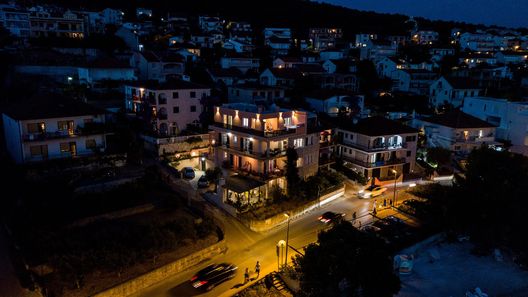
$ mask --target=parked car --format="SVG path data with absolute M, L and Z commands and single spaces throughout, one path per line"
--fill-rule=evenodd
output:
M 203 188 L 208 187 L 209 185 L 209 181 L 206 177 L 205 175 L 202 175 L 199 179 L 197 183 L 198 187 Z
M 329 211 L 324 213 L 318 218 L 321 222 L 325 223 L 333 223 L 338 222 L 343 219 L 343 217 L 346 215 L 343 213 L 337 213 Z
M 182 174 L 184 178 L 189 179 L 194 179 L 195 177 L 195 173 L 193 168 L 191 167 L 184 167 L 182 170 Z
M 371 198 L 382 195 L 387 189 L 387 188 L 375 185 L 373 185 L 369 187 L 359 191 L 358 194 L 360 198 Z
M 202 289 L 208 291 L 212 290 L 216 286 L 222 283 L 235 277 L 237 269 L 237 266 L 227 263 L 222 263 L 220 264 L 212 264 L 201 270 L 197 274 L 192 277 L 190 281 L 193 287 L 198 289 Z
M 366 225 L 361 228 L 361 232 L 362 231 L 366 233 L 372 233 L 370 234 L 378 233 L 381 229 L 378 227 L 371 225 Z

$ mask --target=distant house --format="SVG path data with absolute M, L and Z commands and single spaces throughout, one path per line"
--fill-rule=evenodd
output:
M 322 65 L 326 72 L 331 73 L 337 73 L 335 72 L 344 73 L 354 73 L 357 71 L 357 67 L 356 62 L 348 59 L 342 59 L 334 60 L 336 59 L 331 59 L 323 62 Z
M 18 8 L 12 5 L 0 4 L 0 26 L 8 30 L 11 35 L 26 39 L 30 37 L 30 25 L 29 12 Z
M 355 45 L 357 48 L 366 47 L 367 47 L 369 43 L 373 40 L 377 40 L 378 38 L 377 34 L 361 33 L 360 34 L 356 34 L 355 39 Z
M 443 114 L 436 115 L 429 117 L 420 117 L 413 119 L 412 126 L 424 132 L 427 140 L 427 146 L 432 147 L 441 147 L 453 151 L 467 154 L 472 150 L 480 147 L 484 145 L 497 145 L 495 138 L 496 126 L 490 124 L 484 121 L 458 110 L 454 110 Z
M 88 85 L 97 89 L 99 83 L 106 81 L 132 81 L 137 80 L 134 69 L 125 63 L 112 59 L 98 59 L 78 68 L 78 77 L 79 83 Z
M 422 30 L 415 32 L 412 36 L 412 41 L 418 44 L 426 45 L 427 44 L 432 44 L 438 41 L 439 36 L 438 32 L 430 30 Z
M 106 136 L 108 132 L 105 127 L 105 112 L 82 102 L 70 100 L 55 100 L 41 100 L 23 104 L 16 104 L 3 113 L 3 121 L 5 140 L 8 153 L 16 163 L 25 163 L 52 159 L 71 158 L 93 154 L 97 152 L 104 152 L 106 147 Z
M 132 65 L 138 70 L 139 76 L 139 80 L 148 80 L 165 81 L 171 79 L 180 79 L 184 77 L 185 65 L 185 59 L 180 55 L 162 56 L 150 51 L 143 51 L 145 52 L 135 53 L 131 61 Z
M 268 86 L 273 86 L 294 87 L 295 81 L 302 77 L 301 73 L 298 69 L 294 68 L 281 68 L 283 69 L 275 68 L 268 68 L 261 73 L 259 78 L 260 84 Z
M 460 107 L 463 103 L 464 98 L 479 96 L 482 89 L 478 87 L 477 82 L 469 79 L 459 78 L 452 78 L 440 77 L 430 85 L 429 102 L 430 106 L 438 108 L 440 106 L 446 104 L 450 104 L 456 107 Z
M 301 58 L 293 57 L 279 57 L 273 60 L 273 68 L 291 68 L 298 64 L 302 64 L 304 63 L 302 59 Z
M 123 40 L 127 46 L 129 48 L 134 51 L 138 51 L 139 49 L 139 40 L 138 36 L 134 31 L 133 29 L 127 28 L 123 26 L 122 26 L 116 31 L 115 35 Z
M 202 32 L 221 31 L 223 30 L 223 20 L 218 17 L 200 16 L 199 17 L 199 26 L 202 31 Z
M 393 73 L 392 80 L 393 78 L 393 91 L 408 92 L 413 93 L 419 95 L 428 95 L 429 93 L 430 85 L 433 83 L 437 76 L 435 73 L 427 70 L 415 69 L 399 69 Z
M 470 68 L 476 67 L 480 64 L 484 64 L 493 65 L 497 64 L 497 59 L 493 54 L 487 53 L 470 53 L 458 59 L 460 63 L 464 63 Z
M 417 141 L 419 131 L 411 127 L 403 125 L 399 122 L 376 116 L 363 119 L 355 124 L 351 123 L 343 123 L 334 131 L 337 138 L 336 154 L 351 164 L 353 170 L 364 175 L 372 183 L 376 182 L 374 178 L 383 179 L 395 178 L 395 174 L 391 172 L 395 169 L 398 175 L 410 173 L 414 171 L 416 155 Z
M 444 47 L 434 47 L 430 49 L 429 48 L 429 53 L 431 56 L 431 60 L 435 62 L 440 62 L 443 58 L 447 56 L 451 56 L 455 55 L 455 50 L 454 48 Z
M 231 50 L 237 53 L 248 53 L 252 51 L 255 47 L 251 44 L 245 43 L 232 39 L 228 39 L 222 44 L 223 48 L 227 50 Z
M 243 44 L 253 44 L 253 31 L 250 23 L 246 22 L 236 22 L 232 21 L 227 24 L 226 28 L 228 32 L 229 36 L 229 39 L 232 40 L 239 42 Z
M 309 32 L 308 37 L 312 42 L 313 48 L 317 51 L 335 47 L 338 40 L 342 38 L 343 34 L 341 28 L 310 28 L 308 32 Z
M 327 114 L 333 117 L 337 116 L 340 112 L 346 114 L 359 114 L 364 108 L 364 97 L 353 93 L 349 91 L 334 89 L 320 89 L 305 95 L 305 99 L 312 109 L 318 112 Z
M 498 63 L 509 64 L 518 64 L 526 62 L 528 59 L 528 52 L 518 51 L 500 51 L 495 54 Z
M 69 10 L 64 12 L 49 11 L 40 7 L 34 7 L 29 9 L 30 13 L 29 19 L 30 21 L 30 35 L 32 38 L 47 37 L 60 37 L 78 39 L 83 39 L 85 36 L 85 23 L 83 17 Z
M 316 63 L 303 63 L 301 64 L 294 64 L 292 68 L 297 70 L 304 76 L 312 74 L 318 74 L 327 72 L 325 70 L 320 64 Z
M 284 99 L 285 95 L 285 89 L 281 87 L 277 87 L 262 85 L 254 83 L 246 83 L 242 84 L 238 84 L 228 87 L 228 99 L 229 103 L 239 103 L 260 104 L 264 104 L 266 105 L 274 103 L 278 100 Z
M 376 63 L 376 67 L 378 75 L 381 77 L 386 77 L 390 78 L 396 70 L 406 68 L 403 66 L 405 63 L 405 61 L 398 59 L 394 57 L 385 57 Z
M 258 58 L 254 58 L 247 55 L 237 54 L 231 54 L 227 56 L 220 59 L 220 64 L 221 68 L 235 68 L 239 69 L 243 73 L 247 72 L 248 70 L 257 69 L 260 67 L 260 61 Z
M 265 44 L 271 48 L 271 52 L 276 55 L 287 55 L 289 50 L 291 46 L 291 39 L 285 38 L 280 38 L 275 36 L 271 36 L 271 37 L 265 40 Z
M 493 35 L 489 34 L 481 33 L 472 33 L 466 32 L 460 34 L 458 38 L 461 50 L 470 49 L 468 50 L 479 52 L 484 52 L 491 51 L 495 50 L 496 46 Z
M 342 50 L 332 49 L 328 49 L 324 50 L 319 53 L 320 59 L 321 61 L 332 60 L 336 60 L 343 59 L 344 57 L 344 53 Z
M 316 74 L 310 74 L 309 78 L 314 87 L 322 89 L 341 89 L 346 90 L 352 92 L 357 92 L 359 88 L 359 81 L 355 73 L 318 73 Z
M 451 76 L 455 77 L 466 78 L 470 79 L 477 82 L 480 88 L 494 88 L 501 89 L 505 84 L 507 87 L 507 82 L 513 79 L 513 73 L 511 68 L 507 66 L 497 66 L 481 64 L 476 67 L 460 67 L 452 72 Z
M 483 120 L 496 127 L 496 139 L 509 140 L 513 146 L 509 149 L 514 152 L 523 154 L 528 157 L 528 102 L 512 102 L 505 99 L 486 97 L 465 98 L 462 109 L 464 112 Z
M 157 137 L 162 137 L 177 136 L 190 125 L 200 125 L 200 115 L 204 109 L 201 100 L 210 96 L 210 88 L 181 80 L 175 80 L 161 83 L 153 81 L 137 82 L 125 86 L 125 105 L 127 111 L 135 114 L 153 129 L 148 132 Z
M 226 86 L 231 86 L 239 83 L 243 76 L 243 73 L 237 68 L 213 68 L 207 70 L 211 78 L 216 84 Z
M 397 44 L 389 41 L 375 40 L 371 40 L 360 47 L 360 59 L 363 60 L 368 59 L 376 62 L 386 57 L 396 56 L 397 52 Z

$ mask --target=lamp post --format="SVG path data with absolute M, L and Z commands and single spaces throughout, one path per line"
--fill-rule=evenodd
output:
M 287 266 L 288 258 L 287 259 L 289 244 L 289 229 L 290 219 L 290 215 L 286 213 L 283 215 L 287 217 L 287 228 L 286 245 L 285 257 L 285 261 L 284 265 Z
M 396 187 L 397 175 L 397 171 L 395 169 L 391 169 L 391 171 L 394 175 L 394 186 L 393 203 L 393 207 L 396 207 Z

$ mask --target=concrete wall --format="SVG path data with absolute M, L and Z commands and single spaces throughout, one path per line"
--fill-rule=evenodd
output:
M 129 296 L 138 292 L 139 291 L 166 279 L 167 278 L 175 274 L 185 270 L 197 264 L 206 259 L 211 258 L 221 253 L 224 253 L 227 249 L 227 245 L 225 240 L 223 240 L 209 247 L 156 269 L 150 272 L 120 284 L 102 292 L 92 295 L 94 297 L 118 297 Z

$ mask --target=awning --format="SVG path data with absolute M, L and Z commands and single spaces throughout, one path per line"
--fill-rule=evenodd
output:
M 265 185 L 265 183 L 251 178 L 239 175 L 235 175 L 227 178 L 225 187 L 228 189 L 237 193 L 243 193 L 259 187 Z

